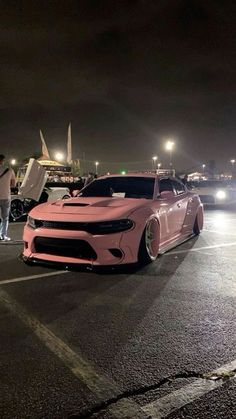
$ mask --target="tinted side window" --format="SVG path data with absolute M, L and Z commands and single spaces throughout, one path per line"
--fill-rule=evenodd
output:
M 170 180 L 171 179 L 166 178 L 165 179 L 161 179 L 159 182 L 159 191 L 160 193 L 164 191 L 172 191 L 173 193 L 173 189 L 172 184 Z
M 178 195 L 182 194 L 186 192 L 184 185 L 179 181 L 175 180 L 172 180 L 172 182 L 174 189 L 176 193 L 176 195 Z

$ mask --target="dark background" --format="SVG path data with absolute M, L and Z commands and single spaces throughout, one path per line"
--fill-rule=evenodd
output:
M 236 66 L 235 53 L 236 3 L 227 1 L 163 0 L 154 1 L 136 0 L 94 0 L 68 1 L 15 1 L 1 2 L 0 29 L 0 149 L 10 157 L 21 158 L 40 150 L 39 131 L 41 127 L 52 156 L 55 150 L 66 151 L 67 123 L 72 122 L 73 158 L 83 158 L 100 161 L 100 171 L 123 167 L 105 162 L 145 161 L 130 166 L 140 168 L 151 163 L 152 156 L 157 154 L 161 162 L 168 163 L 168 156 L 164 148 L 164 140 L 169 136 L 175 139 L 174 165 L 178 168 L 188 168 L 215 158 L 218 168 L 230 168 L 229 160 L 235 156 L 235 72 Z

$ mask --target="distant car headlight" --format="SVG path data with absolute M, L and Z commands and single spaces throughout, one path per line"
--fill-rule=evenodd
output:
M 93 223 L 88 223 L 86 230 L 90 233 L 94 235 L 105 234 L 109 234 L 116 233 L 124 231 L 131 229 L 134 225 L 133 221 L 129 219 L 120 219 L 122 220 L 117 220 L 101 222 Z
M 28 216 L 27 221 L 27 225 L 33 229 L 36 229 L 37 228 L 36 224 L 35 219 L 30 216 Z
M 221 190 L 219 190 L 218 192 L 217 190 L 216 197 L 217 199 L 221 200 L 225 200 L 227 195 L 225 191 Z

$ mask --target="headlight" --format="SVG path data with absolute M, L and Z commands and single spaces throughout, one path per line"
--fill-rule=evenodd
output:
M 35 219 L 30 216 L 28 216 L 27 221 L 27 225 L 33 229 L 36 229 L 36 226 Z
M 32 218 L 34 217 L 28 216 L 27 221 L 27 225 L 33 229 L 34 229 L 38 228 L 42 226 L 42 222 L 43 221 L 39 220 Z
M 216 197 L 217 199 L 221 200 L 225 200 L 227 195 L 225 191 L 221 190 L 219 190 L 218 192 L 217 190 Z
M 119 220 L 109 221 L 93 223 L 88 223 L 85 230 L 94 235 L 105 234 L 109 234 L 116 233 L 124 231 L 131 229 L 134 225 L 133 221 L 128 219 L 123 219 Z

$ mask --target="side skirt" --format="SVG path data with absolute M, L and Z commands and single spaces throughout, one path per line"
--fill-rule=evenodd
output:
M 163 254 L 168 251 L 180 245 L 194 237 L 197 237 L 193 234 L 187 234 L 184 236 L 178 237 L 178 238 L 167 244 L 165 244 L 162 246 L 161 247 L 160 245 L 159 254 Z

